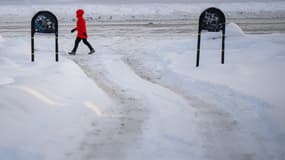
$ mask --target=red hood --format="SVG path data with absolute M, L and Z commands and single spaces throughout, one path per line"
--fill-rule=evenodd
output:
M 84 10 L 82 9 L 78 9 L 76 12 L 77 18 L 82 18 L 84 13 Z

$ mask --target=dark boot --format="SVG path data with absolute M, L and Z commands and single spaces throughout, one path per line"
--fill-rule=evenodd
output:
M 72 51 L 67 54 L 71 55 L 73 55 L 77 54 L 73 51 Z
M 94 49 L 93 49 L 92 48 L 88 54 L 90 55 L 96 52 L 95 51 Z

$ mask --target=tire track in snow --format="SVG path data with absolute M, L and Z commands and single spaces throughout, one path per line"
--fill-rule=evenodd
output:
M 235 159 L 239 160 L 258 159 L 266 159 L 274 157 L 278 157 L 278 152 L 274 151 L 275 147 L 271 146 L 268 139 L 266 140 L 266 136 L 263 130 L 252 128 L 248 127 L 259 127 L 257 126 L 251 126 L 243 123 L 253 123 L 248 121 L 244 121 L 234 116 L 229 111 L 223 110 L 221 106 L 216 106 L 220 103 L 214 103 L 210 101 L 206 102 L 206 101 L 193 95 L 185 90 L 183 81 L 180 86 L 171 83 L 171 81 L 163 81 L 166 79 L 172 77 L 170 76 L 162 77 L 158 71 L 153 71 L 143 65 L 144 59 L 137 59 L 129 55 L 124 58 L 124 62 L 129 65 L 136 74 L 142 78 L 153 83 L 169 89 L 186 100 L 191 105 L 198 110 L 195 114 L 197 122 L 200 127 L 198 132 L 205 136 L 201 142 L 205 151 L 206 159 Z M 246 100 L 241 100 L 241 105 L 247 106 L 252 104 Z M 239 104 L 233 104 L 228 108 L 233 107 L 240 108 Z M 243 98 L 239 94 L 235 94 L 232 90 L 233 95 L 237 95 L 236 99 Z M 204 85 L 197 83 L 193 82 L 193 85 Z M 171 71 L 165 71 L 170 74 L 171 74 Z M 179 76 L 171 75 L 173 76 L 179 78 Z M 259 131 L 263 132 L 260 135 Z M 136 53 L 135 55 L 141 55 Z M 266 144 L 270 144 L 267 147 Z
M 249 106 L 253 108 L 266 106 L 266 104 L 258 103 L 251 98 L 235 92 L 227 88 L 212 85 L 207 83 L 193 82 L 192 89 L 208 89 L 205 97 L 198 94 L 194 96 L 184 85 L 189 84 L 183 82 L 177 86 L 171 84 L 165 81 L 173 75 L 162 77 L 158 71 L 151 71 L 146 67 L 142 63 L 150 60 L 144 58 L 140 50 L 132 50 L 126 45 L 132 45 L 132 43 L 123 45 L 121 37 L 112 42 L 112 46 L 104 46 L 104 48 L 100 48 L 100 53 L 104 53 L 104 55 L 87 56 L 81 57 L 78 55 L 74 59 L 93 80 L 111 97 L 119 103 L 116 112 L 127 110 L 133 106 L 138 107 L 135 112 L 130 112 L 126 117 L 131 116 L 130 123 L 135 124 L 131 127 L 127 126 L 124 132 L 120 132 L 122 137 L 115 136 L 109 133 L 120 130 L 117 126 L 106 130 L 104 133 L 111 136 L 106 136 L 100 139 L 101 145 L 85 145 L 85 150 L 89 150 L 89 159 L 99 158 L 112 159 L 112 157 L 119 157 L 116 159 L 128 159 L 126 156 L 130 159 L 142 159 L 137 155 L 144 155 L 143 158 L 154 159 L 155 155 L 160 155 L 159 159 L 175 159 L 182 155 L 194 157 L 193 159 L 232 159 L 236 160 L 259 159 L 278 159 L 282 149 L 276 147 L 275 142 L 271 143 L 272 139 L 266 135 L 266 124 L 257 125 L 257 110 L 248 110 Z M 164 124 L 169 124 L 174 123 L 173 127 L 183 124 L 184 130 L 190 138 L 171 134 L 169 130 L 172 127 L 165 127 Z M 101 122 L 102 125 L 120 126 L 120 120 L 118 121 Z M 169 147 L 168 143 L 179 148 L 169 151 L 172 155 L 165 153 Z M 226 95 L 216 95 L 219 89 L 225 90 L 230 97 Z M 224 97 L 226 100 L 223 105 L 228 105 L 225 111 L 225 106 L 221 107 L 218 102 L 222 102 Z M 105 151 L 107 149 L 116 150 L 117 152 L 109 153 Z M 133 139 L 125 139 L 128 134 L 133 135 Z M 86 140 L 89 141 L 97 141 L 94 137 Z M 117 138 L 121 138 L 126 141 L 116 141 Z M 117 73 L 123 68 L 126 72 Z M 157 149 L 166 150 L 156 153 Z M 103 149 L 94 150 L 103 145 Z M 171 115 L 165 114 L 170 111 L 173 112 Z M 160 94 L 162 93 L 167 93 L 167 97 Z M 160 124 L 154 122 L 160 121 L 165 123 Z M 155 125 L 158 129 L 149 128 Z M 140 128 L 136 131 L 129 128 Z M 155 138 L 149 138 L 153 133 Z M 219 96 L 222 97 L 218 99 L 212 99 Z M 137 46 L 143 48 L 144 44 Z M 134 79 L 137 81 L 129 81 L 129 79 Z M 149 143 L 153 148 L 144 143 Z M 141 117 L 135 117 L 142 113 Z M 144 85 L 144 90 L 140 89 Z M 175 118 L 175 122 L 170 121 Z M 173 73 L 166 70 L 167 73 Z M 263 123 L 267 120 L 265 120 L 259 123 Z M 240 113 L 239 117 L 235 116 Z M 143 57 L 135 57 L 139 55 Z M 165 137 L 162 141 L 161 137 Z M 117 144 L 110 148 L 115 143 Z
M 105 149 L 95 150 L 99 148 L 94 145 L 85 145 L 88 151 L 90 150 L 84 158 L 89 159 L 99 158 L 106 159 L 126 159 L 125 155 L 119 155 L 123 152 L 127 152 L 128 158 L 131 159 L 143 159 L 148 158 L 153 159 L 162 153 L 165 159 L 172 159 L 178 156 L 182 153 L 200 159 L 203 155 L 200 150 L 195 148 L 202 148 L 196 140 L 200 137 L 194 132 L 191 131 L 196 127 L 193 121 L 194 113 L 191 107 L 185 107 L 189 105 L 184 100 L 184 99 L 167 89 L 140 78 L 121 60 L 121 56 L 115 54 L 113 55 L 95 56 L 95 58 L 74 58 L 74 61 L 81 66 L 84 71 L 104 90 L 117 101 L 120 106 L 119 112 L 124 113 L 128 112 L 126 116 L 128 119 L 125 130 L 121 131 L 122 136 L 112 137 L 109 141 L 108 139 L 100 145 Z M 177 125 L 185 122 L 187 121 L 191 124 L 179 129 L 194 135 L 189 138 L 179 137 L 179 135 L 172 135 L 172 129 L 171 125 L 177 126 Z M 160 147 L 165 148 L 172 148 L 173 143 L 178 143 L 181 153 L 169 153 L 165 151 L 160 152 Z M 117 68 L 123 69 L 122 73 L 115 73 Z M 123 146 L 123 147 L 114 149 L 114 145 Z M 115 128 L 109 130 L 109 132 L 113 132 L 117 129 Z M 90 141 L 97 140 L 92 138 L 86 138 Z M 106 150 L 111 150 L 113 153 L 106 153 Z M 164 122 L 166 124 L 161 124 L 160 122 Z M 121 150 L 125 147 L 125 151 Z M 165 129 L 165 132 L 160 131 Z M 174 122 L 172 118 L 176 119 Z
M 167 137 L 179 145 L 184 146 L 180 143 L 187 144 L 194 144 L 193 146 L 184 148 L 183 153 L 191 155 L 199 159 L 255 159 L 255 155 L 256 151 L 245 146 L 242 135 L 239 134 L 240 130 L 238 122 L 228 113 L 222 110 L 218 109 L 215 105 L 207 103 L 195 97 L 183 94 L 175 89 L 165 86 L 153 81 L 151 77 L 146 78 L 141 71 L 139 75 L 132 71 L 127 60 L 121 61 L 121 55 L 110 55 L 98 56 L 94 58 L 86 58 L 74 59 L 95 82 L 121 105 L 119 112 L 123 114 L 127 112 L 126 117 L 132 117 L 126 124 L 125 131 L 120 131 L 122 136 L 110 136 L 110 141 L 101 143 L 99 146 L 106 146 L 98 150 L 98 145 L 91 144 L 85 145 L 90 152 L 86 154 L 87 159 L 100 158 L 112 159 L 112 157 L 118 157 L 124 160 L 130 153 L 132 158 L 139 159 L 139 157 L 128 152 L 144 152 L 145 155 L 152 159 L 154 155 L 150 154 L 150 151 L 146 149 L 144 142 L 139 141 L 153 141 L 156 139 L 146 138 L 149 133 L 153 133 L 152 129 L 138 127 L 143 126 L 153 125 L 158 127 L 155 121 L 157 120 L 171 123 L 170 117 L 166 116 L 157 116 L 162 108 L 174 114 L 180 124 L 186 119 L 186 124 L 192 126 L 185 131 L 194 137 L 179 137 L 179 135 L 170 135 L 168 129 L 163 133 L 156 133 L 160 137 Z M 153 108 L 149 116 L 136 117 L 137 115 L 146 114 L 145 109 L 149 107 Z M 116 70 L 117 67 L 123 70 L 122 74 L 128 73 L 119 77 L 112 69 Z M 129 139 L 125 139 L 131 135 L 134 137 L 136 143 L 132 144 Z M 121 146 L 126 150 L 119 150 L 118 154 L 114 151 L 114 143 L 117 149 Z M 129 89 L 123 82 L 136 83 Z M 141 108 L 133 112 L 128 112 L 132 107 Z M 108 130 L 108 134 L 119 129 L 116 127 Z M 158 140 L 161 146 L 170 147 Z M 86 138 L 90 141 L 98 140 L 95 138 Z M 110 146 L 113 152 L 111 154 L 105 151 L 110 150 Z M 131 145 L 141 149 L 132 149 Z M 184 118 L 186 112 L 189 118 Z M 118 139 L 124 139 L 124 141 L 118 141 Z M 179 116 L 184 117 L 179 120 Z M 143 130 L 147 129 L 146 134 Z M 94 152 L 95 148 L 98 151 Z M 169 160 L 169 157 L 164 158 Z M 116 77 L 118 79 L 111 79 Z M 175 155 L 177 153 L 170 153 Z M 141 89 L 142 85 L 144 89 Z M 105 141 L 103 137 L 102 141 Z
M 130 146 L 137 141 L 139 136 L 141 133 L 141 126 L 147 114 L 147 111 L 141 107 L 140 101 L 135 97 L 134 97 L 126 90 L 114 83 L 109 79 L 104 67 L 101 60 L 96 60 L 101 58 L 97 56 L 93 59 L 87 56 L 81 57 L 77 56 L 72 59 L 84 70 L 84 71 L 88 76 L 96 82 L 98 86 L 106 92 L 117 104 L 116 108 L 113 108 L 113 113 L 110 114 L 120 115 L 116 117 L 106 117 L 98 122 L 94 122 L 94 128 L 91 132 L 87 134 L 86 139 L 82 145 L 82 153 L 81 158 L 86 160 L 101 159 L 126 159 L 126 151 Z

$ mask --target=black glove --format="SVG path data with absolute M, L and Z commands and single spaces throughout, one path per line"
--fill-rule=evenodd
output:
M 71 34 L 72 33 L 76 31 L 76 28 L 75 28 L 71 30 Z
M 85 32 L 82 34 L 87 37 L 87 33 Z

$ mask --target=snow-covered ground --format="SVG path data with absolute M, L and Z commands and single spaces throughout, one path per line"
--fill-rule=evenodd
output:
M 285 128 L 283 123 L 285 119 L 285 91 L 283 70 L 285 66 L 285 34 L 271 34 L 253 35 L 245 34 L 239 26 L 233 23 L 227 25 L 225 65 L 220 64 L 221 34 L 217 33 L 202 33 L 200 68 L 195 68 L 197 39 L 196 35 L 184 33 L 182 37 L 178 32 L 166 33 L 168 29 L 175 29 L 177 19 L 184 22 L 189 15 L 193 19 L 210 4 L 222 8 L 230 18 L 260 18 L 265 15 L 278 21 L 285 11 L 285 3 L 281 1 L 268 2 L 264 1 L 245 2 L 241 0 L 234 3 L 223 2 L 214 4 L 207 1 L 193 5 L 188 3 L 172 4 L 166 3 L 148 4 L 150 8 L 140 4 L 110 4 L 73 6 L 69 5 L 30 5 L 32 1 L 28 0 L 22 5 L 5 5 L 0 5 L 0 17 L 1 27 L 28 26 L 31 16 L 40 9 L 49 9 L 59 16 L 61 30 L 69 23 L 73 24 L 72 19 L 77 6 L 86 9 L 89 24 L 100 22 L 99 17 L 116 19 L 128 25 L 130 19 L 143 20 L 165 20 L 175 24 L 174 27 L 158 30 L 152 36 L 152 29 L 144 25 L 135 35 L 135 30 L 125 30 L 115 34 L 116 30 L 109 26 L 108 31 L 97 34 L 91 32 L 101 32 L 100 28 L 89 31 L 89 39 L 96 49 L 96 55 L 87 55 L 89 49 L 81 45 L 76 56 L 70 56 L 66 53 L 73 47 L 74 35 L 61 31 L 59 41 L 60 53 L 59 62 L 55 62 L 53 36 L 36 35 L 35 63 L 30 62 L 30 38 L 28 32 L 17 34 L 3 31 L 0 42 L 0 160 L 102 160 L 117 159 L 128 160 L 141 159 L 162 160 L 185 159 L 206 160 L 281 160 L 285 159 Z M 95 27 L 107 27 L 103 25 Z
M 132 159 L 139 159 L 138 155 L 143 155 L 149 159 L 172 159 L 179 157 L 178 159 L 187 159 L 186 156 L 195 159 L 283 159 L 285 151 L 282 147 L 285 139 L 283 123 L 285 111 L 284 106 L 284 93 L 285 89 L 282 84 L 284 76 L 280 75 L 285 64 L 282 60 L 284 49 L 284 35 L 245 35 L 237 25 L 231 23 L 228 27 L 226 46 L 226 64 L 220 65 L 220 55 L 221 39 L 216 35 L 203 35 L 201 68 L 195 68 L 196 44 L 196 38 L 185 38 L 173 37 L 168 39 L 154 38 L 123 38 L 119 37 L 109 40 L 97 40 L 97 47 L 105 53 L 91 58 L 85 56 L 73 59 L 97 82 L 107 82 L 102 86 L 115 85 L 119 93 L 127 93 L 130 97 L 139 94 L 135 101 L 147 102 L 146 107 L 151 115 L 145 125 L 142 138 L 135 150 L 131 150 Z M 101 48 L 101 45 L 106 45 L 111 40 L 111 45 Z M 154 127 L 149 130 L 149 126 Z
M 285 63 L 284 54 L 284 45 L 285 38 L 284 34 L 260 35 L 245 35 L 235 23 L 227 26 L 226 51 L 226 65 L 219 64 L 221 40 L 219 35 L 205 33 L 202 40 L 201 63 L 199 68 L 195 68 L 196 37 L 172 37 L 161 39 L 157 37 L 113 37 L 109 38 L 99 37 L 91 37 L 90 41 L 96 46 L 97 53 L 91 56 L 86 54 L 87 48 L 80 47 L 78 55 L 71 57 L 66 54 L 74 42 L 72 38 L 61 39 L 60 44 L 61 57 L 58 63 L 54 62 L 53 39 L 43 36 L 38 36 L 36 47 L 36 63 L 30 63 L 30 55 L 29 42 L 22 38 L 1 38 L 1 44 L 0 113 L 1 117 L 0 152 L 1 159 L 13 160 L 70 159 L 196 159 L 273 159 L 280 160 L 284 159 L 285 129 L 283 125 L 285 114 L 284 103 L 284 83 L 285 77 L 282 73 Z M 80 68 L 72 60 L 79 64 Z
M 74 152 L 80 150 L 80 145 L 86 134 L 96 122 L 101 113 L 94 112 L 91 106 L 99 105 L 107 109 L 112 107 L 112 100 L 88 78 L 80 68 L 71 61 L 62 57 L 60 63 L 56 63 L 53 56 L 46 51 L 42 50 L 42 54 L 37 54 L 35 63 L 30 63 L 29 50 L 30 52 L 29 44 L 24 38 L 18 39 L 16 38 L 4 40 L 0 37 L 1 42 L 0 55 L 0 64 L 1 68 L 0 75 L 0 110 L 1 120 L 0 124 L 1 128 L 0 139 L 0 159 L 7 160 L 17 160 L 64 159 Z M 52 45 L 49 42 L 44 44 Z

